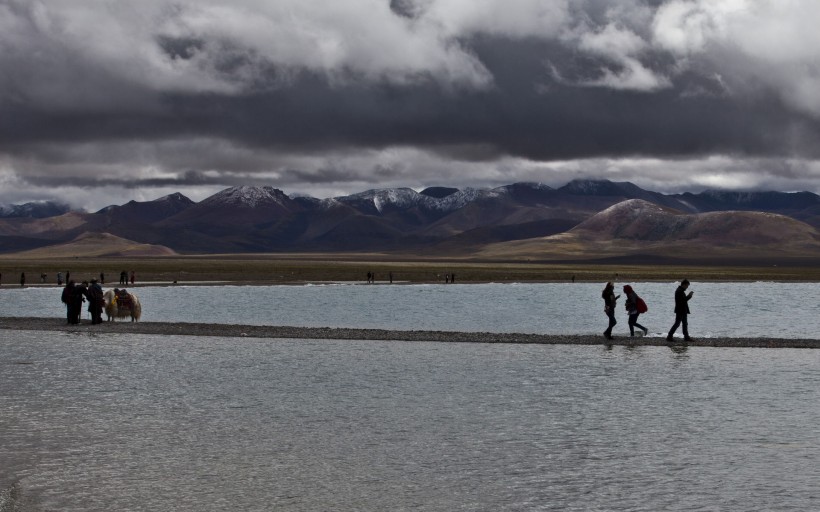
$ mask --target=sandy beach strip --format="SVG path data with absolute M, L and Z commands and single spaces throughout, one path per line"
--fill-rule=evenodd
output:
M 92 326 L 88 320 L 78 325 L 67 325 L 64 319 L 29 317 L 2 317 L 0 321 L 0 330 L 56 331 L 74 333 L 96 333 L 233 337 L 350 340 L 445 342 L 458 343 L 551 344 L 572 345 L 662 346 L 786 348 L 820 348 L 820 339 L 789 339 L 765 337 L 749 338 L 701 338 L 688 343 L 677 337 L 675 342 L 667 342 L 664 337 L 639 337 L 617 336 L 612 340 L 606 340 L 600 335 L 571 335 L 469 332 L 309 327 L 241 325 L 197 323 L 143 322 L 107 322 Z

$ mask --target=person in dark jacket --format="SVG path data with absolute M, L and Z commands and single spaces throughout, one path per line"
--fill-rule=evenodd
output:
M 102 323 L 102 313 L 104 300 L 102 287 L 98 283 L 96 279 L 91 279 L 91 285 L 88 287 L 86 296 L 89 302 L 88 309 L 92 318 L 92 324 L 98 324 Z
M 74 281 L 69 281 L 64 288 L 61 296 L 61 300 L 66 306 L 67 323 L 70 324 L 76 323 L 73 321 L 76 316 L 73 311 L 72 303 L 75 284 Z
M 62 295 L 62 301 L 66 303 L 67 311 L 67 324 L 79 324 L 82 309 L 82 305 L 86 291 L 84 287 L 76 284 L 73 280 L 69 280 L 64 289 Z
M 637 327 L 644 331 L 644 335 L 648 334 L 648 329 L 637 322 L 639 315 L 641 314 L 638 309 L 638 300 L 639 298 L 630 285 L 625 285 L 623 289 L 626 297 L 625 305 L 628 315 L 628 324 L 630 332 L 630 336 L 634 336 L 634 328 Z
M 690 312 L 688 305 L 688 301 L 692 298 L 693 292 L 685 293 L 690 284 L 688 280 L 684 278 L 675 292 L 675 311 L 676 317 L 675 322 L 668 334 L 667 341 L 673 341 L 673 335 L 679 326 L 681 326 L 685 341 L 691 341 L 688 331 L 688 315 Z
M 83 317 L 83 304 L 88 298 L 88 281 L 84 281 L 74 287 L 74 307 L 76 311 L 77 316 L 75 324 L 80 324 Z
M 614 284 L 609 281 L 602 292 L 602 297 L 605 303 L 605 307 L 604 310 L 609 319 L 609 323 L 608 327 L 603 333 L 606 339 L 613 339 L 612 332 L 613 327 L 617 324 L 617 320 L 615 318 L 615 313 L 616 303 L 620 295 L 616 296 L 614 293 Z

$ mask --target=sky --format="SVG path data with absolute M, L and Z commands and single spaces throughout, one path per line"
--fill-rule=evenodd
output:
M 386 187 L 492 187 L 525 181 L 560 186 L 575 178 L 626 180 L 645 188 L 667 193 L 708 189 L 820 191 L 820 2 L 805 0 L 190 0 L 0 0 L 0 205 L 54 199 L 90 211 L 131 200 L 146 201 L 179 191 L 196 202 L 231 185 L 271 185 L 288 193 L 324 198 Z

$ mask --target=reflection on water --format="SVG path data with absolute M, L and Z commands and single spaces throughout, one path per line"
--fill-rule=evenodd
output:
M 0 510 L 307 510 L 816 510 L 820 427 L 820 351 L 748 349 L 518 345 L 237 339 L 169 336 L 97 336 L 8 331 L 0 343 L 0 490 Z
M 143 287 L 135 289 L 143 305 L 143 320 L 166 322 L 205 322 L 239 324 L 369 328 L 412 330 L 570 334 L 602 333 L 607 324 L 600 295 L 602 284 L 541 283 L 533 284 L 429 285 L 373 285 L 173 287 Z M 694 337 L 747 337 L 816 338 L 820 330 L 820 316 L 815 313 L 820 300 L 820 285 L 813 283 L 692 283 L 695 294 L 691 302 L 690 331 Z M 65 316 L 58 288 L 0 289 L 0 316 Z M 649 312 L 641 316 L 640 322 L 648 327 L 652 336 L 665 336 L 674 321 L 674 292 L 677 283 L 631 283 L 649 305 Z M 617 314 L 616 336 L 628 335 L 627 318 L 620 300 Z

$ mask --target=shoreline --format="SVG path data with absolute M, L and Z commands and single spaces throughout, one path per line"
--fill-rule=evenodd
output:
M 672 348 L 700 347 L 747 348 L 820 348 L 820 339 L 796 339 L 765 337 L 751 338 L 703 338 L 685 342 L 679 337 L 673 342 L 668 342 L 662 337 L 616 337 L 612 340 L 606 340 L 600 335 L 583 335 L 504 333 L 373 329 L 318 327 L 307 327 L 165 322 L 107 322 L 92 326 L 88 320 L 78 325 L 67 325 L 64 318 L 24 317 L 1 317 L 0 330 L 41 331 L 51 331 L 73 333 L 205 336 L 270 339 L 341 340 L 473 343 L 621 346 L 633 347 L 642 346 L 664 346 Z
M 607 282 L 607 277 L 599 280 L 581 279 L 572 282 L 565 279 L 537 279 L 507 280 L 503 279 L 465 280 L 455 283 L 446 283 L 442 281 L 417 281 L 396 279 L 392 282 L 379 280 L 372 283 L 362 280 L 272 280 L 268 279 L 252 280 L 238 280 L 224 279 L 179 281 L 149 280 L 121 285 L 106 282 L 102 284 L 104 290 L 117 288 L 130 289 L 149 287 L 180 287 L 221 286 L 246 287 L 286 286 L 298 287 L 303 286 L 391 286 L 436 285 L 448 286 L 459 285 L 475 285 L 498 284 L 502 285 L 519 284 L 599 284 Z M 820 279 L 744 278 L 739 277 L 724 279 L 710 278 L 696 279 L 700 283 L 778 283 L 782 284 L 801 283 L 820 283 Z M 0 284 L 0 292 L 18 290 L 28 288 L 47 288 L 61 290 L 66 284 L 31 282 L 22 287 L 18 284 Z M 614 278 L 608 280 L 626 283 L 672 283 L 680 281 L 672 276 L 664 278 L 654 278 L 639 277 L 634 279 Z
M 122 271 L 135 272 L 136 286 L 152 283 L 191 285 L 217 282 L 223 284 L 248 285 L 299 284 L 334 282 L 366 283 L 368 273 L 376 274 L 376 284 L 389 284 L 391 273 L 395 283 L 429 284 L 438 283 L 445 284 L 448 275 L 456 275 L 456 284 L 479 283 L 573 282 L 573 276 L 577 282 L 625 282 L 678 281 L 685 277 L 691 281 L 724 282 L 820 282 L 820 267 L 816 260 L 782 261 L 765 263 L 760 261 L 703 261 L 698 264 L 679 261 L 653 264 L 649 263 L 611 262 L 488 261 L 459 259 L 425 259 L 384 255 L 341 255 L 250 254 L 246 255 L 217 255 L 164 258 L 81 258 L 23 259 L 9 255 L 0 255 L 0 274 L 3 278 L 2 288 L 9 286 L 19 288 L 21 273 L 25 273 L 29 284 L 40 284 L 40 275 L 46 274 L 45 284 L 56 284 L 57 272 L 70 273 L 76 280 L 89 280 L 104 274 L 108 283 L 116 283 Z

